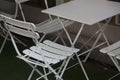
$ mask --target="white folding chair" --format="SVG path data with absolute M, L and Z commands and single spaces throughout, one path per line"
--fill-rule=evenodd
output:
M 117 42 L 111 45 L 100 50 L 100 52 L 105 53 L 107 53 L 110 58 L 113 62 L 117 69 L 118 69 L 119 73 L 114 76 L 108 79 L 110 80 L 114 78 L 115 77 L 120 74 L 120 65 L 118 60 L 120 60 L 120 41 L 117 41 Z
M 53 40 L 56 41 L 59 37 L 64 44 L 65 44 L 64 40 L 63 39 L 60 35 L 63 33 L 58 31 L 62 30 L 61 24 L 58 18 L 51 18 L 53 17 L 49 14 L 48 13 L 49 19 L 46 20 L 40 23 L 36 24 L 37 28 L 37 29 L 35 30 L 39 32 L 44 34 L 43 35 L 39 41 L 41 42 L 44 38 L 46 35 L 47 34 L 54 33 L 52 32 L 57 32 L 57 37 Z M 15 0 L 16 2 L 16 11 L 15 16 L 17 16 L 18 12 L 18 6 L 20 9 L 20 11 L 22 15 L 23 20 L 26 21 L 23 11 L 21 6 L 21 2 L 22 3 L 30 0 Z M 65 27 L 67 27 L 74 23 L 74 22 L 69 20 L 63 19 L 62 20 L 65 25 Z M 48 9 L 49 7 L 48 8 L 48 4 L 47 0 L 44 0 L 46 8 Z
M 4 20 L 4 22 L 5 26 L 8 31 L 12 41 L 14 47 L 18 55 L 16 56 L 21 59 L 30 65 L 33 69 L 28 78 L 28 80 L 30 80 L 35 70 L 40 76 L 40 77 L 35 80 L 38 80 L 42 78 L 45 78 L 43 79 L 48 80 L 47 76 L 51 73 L 53 73 L 55 76 L 56 80 L 62 80 L 62 77 L 65 70 L 73 54 L 78 52 L 79 50 L 79 49 L 68 47 L 58 44 L 48 40 L 43 41 L 43 43 L 41 43 L 37 40 L 40 38 L 39 33 L 36 32 L 36 26 L 32 23 L 22 21 L 10 18 L 11 17 L 7 17 L 3 15 L 0 15 Z M 22 53 L 20 52 L 18 47 L 17 46 L 17 45 L 13 36 L 13 34 L 16 34 L 33 39 L 33 41 L 35 44 L 35 45 L 30 47 L 30 48 L 23 50 Z M 53 65 L 58 63 L 61 62 L 62 60 L 63 62 L 59 68 L 55 69 L 52 67 Z M 37 67 L 39 66 L 43 67 L 43 73 L 38 70 Z M 47 70 L 49 71 L 46 71 Z

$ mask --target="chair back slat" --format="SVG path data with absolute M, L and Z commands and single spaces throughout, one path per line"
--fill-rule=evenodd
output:
M 22 29 L 20 28 L 14 27 L 11 25 L 7 25 L 9 30 L 14 33 L 27 37 L 35 39 L 39 39 L 39 34 L 38 33 L 27 30 Z
M 21 28 L 22 28 L 29 30 L 35 30 L 36 28 L 34 24 L 32 23 L 22 21 L 14 19 L 11 18 L 3 15 L 1 15 L 1 19 L 2 17 L 4 19 L 6 23 L 16 26 L 17 26 Z
M 115 57 L 118 57 L 116 56 L 120 55 L 120 48 L 118 48 L 108 53 L 108 55 Z
M 36 30 L 40 32 L 47 33 L 45 34 L 56 32 L 64 28 L 61 27 L 61 25 L 58 19 L 58 18 L 56 18 L 52 20 L 50 21 L 51 20 L 47 20 L 43 22 L 36 25 L 37 27 L 37 29 Z M 63 22 L 65 26 L 66 27 L 74 23 L 73 21 L 61 19 L 62 23 Z

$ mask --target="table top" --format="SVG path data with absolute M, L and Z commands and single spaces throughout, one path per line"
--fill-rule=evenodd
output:
M 52 15 L 57 16 L 68 19 L 82 23 L 89 25 L 92 25 L 96 23 L 106 19 L 110 17 L 114 16 L 118 14 L 120 14 L 120 3 L 116 2 L 109 1 L 105 0 L 72 0 L 72 1 L 65 3 L 62 4 L 48 9 L 42 10 L 43 13 L 51 14 Z

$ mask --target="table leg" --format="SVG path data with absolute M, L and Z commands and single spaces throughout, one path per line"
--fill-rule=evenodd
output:
M 83 29 L 85 24 L 82 24 L 73 42 L 70 36 L 63 23 L 58 16 L 59 21 L 60 21 L 63 28 L 70 42 L 72 48 L 73 47 L 74 49 L 74 46 L 78 39 Z M 79 57 L 77 53 L 75 53 L 76 56 L 80 66 L 81 66 L 83 72 L 87 80 L 89 80 L 88 76 L 85 70 Z
M 96 45 L 99 40 L 100 40 L 101 36 L 103 36 L 105 40 L 105 41 L 107 44 L 108 46 L 109 44 L 109 43 L 105 34 L 104 31 L 107 27 L 109 23 L 111 20 L 111 18 L 109 18 L 106 23 L 102 26 L 100 28 L 100 25 L 98 24 L 100 32 L 98 36 L 92 46 L 91 49 L 83 61 L 86 62 L 91 53 L 92 50 L 96 48 Z

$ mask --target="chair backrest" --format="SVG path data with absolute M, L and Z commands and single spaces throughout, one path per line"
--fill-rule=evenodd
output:
M 15 0 L 16 3 L 21 3 L 26 2 L 31 0 Z
M 20 9 L 21 14 L 24 21 L 26 21 L 24 14 L 22 9 L 21 4 L 22 3 L 30 1 L 31 0 L 15 0 L 16 6 L 15 15 L 15 19 L 17 17 L 18 13 L 18 9 Z M 47 0 L 44 0 L 46 8 L 47 10 L 49 8 Z M 52 16 L 49 14 L 48 13 L 50 20 L 52 20 Z
M 39 39 L 37 38 L 39 38 L 37 34 L 36 36 L 36 32 L 33 32 L 36 30 L 36 26 L 32 23 L 22 21 L 14 19 L 11 18 L 3 15 L 0 15 L 1 19 L 2 17 L 3 19 L 5 23 L 5 24 L 9 30 L 10 31 L 17 34 L 28 37 L 33 38 Z
M 14 33 L 22 36 L 27 37 L 34 39 L 36 45 L 38 41 L 38 40 L 40 37 L 38 33 L 36 32 L 34 32 L 36 28 L 36 26 L 32 23 L 22 21 L 14 19 L 11 18 L 0 14 L 0 17 L 3 19 L 4 23 L 4 24 L 10 35 L 11 39 L 16 51 L 17 51 L 18 55 L 20 56 L 21 55 L 18 49 L 14 39 L 12 35 L 12 33 Z
M 24 21 L 26 21 L 24 14 L 22 9 L 21 4 L 22 3 L 30 1 L 31 0 L 15 0 L 16 6 L 14 17 L 15 19 L 17 17 L 18 13 L 18 9 L 20 9 L 21 14 Z

